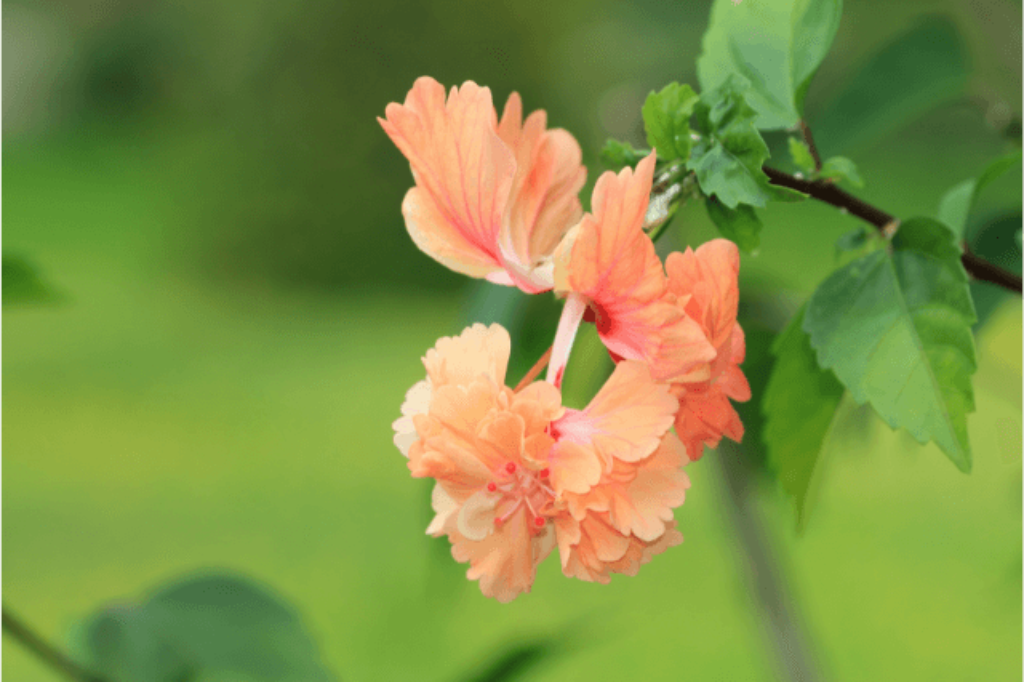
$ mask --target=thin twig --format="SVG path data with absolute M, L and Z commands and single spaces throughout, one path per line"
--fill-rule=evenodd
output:
M 815 168 L 815 172 L 820 173 L 822 170 L 823 164 L 817 147 L 810 128 L 802 118 L 799 122 L 800 130 L 804 140 L 813 159 Z
M 801 179 L 765 165 L 764 170 L 772 184 L 797 190 L 813 198 L 841 209 L 858 218 L 867 222 L 884 234 L 898 220 L 892 215 L 848 193 L 831 183 Z M 1020 295 L 1022 291 L 1021 277 L 987 261 L 965 250 L 961 260 L 966 271 L 974 278 L 995 284 Z
M 2 630 L 52 668 L 74 682 L 106 682 L 104 679 L 85 669 L 72 660 L 68 656 L 51 645 L 30 629 L 25 623 L 14 616 L 5 606 L 2 610 Z
M 544 353 L 516 386 L 513 392 L 518 392 L 531 383 L 545 368 L 548 364 L 552 354 L 553 346 L 547 349 Z

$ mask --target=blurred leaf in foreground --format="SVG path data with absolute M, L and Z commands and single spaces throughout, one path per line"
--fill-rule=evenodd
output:
M 322 664 L 317 647 L 292 608 L 265 588 L 239 576 L 214 574 L 192 577 L 162 588 L 140 603 L 107 607 L 90 617 L 79 629 L 75 643 L 92 669 L 104 677 L 121 682 L 181 682 L 198 679 L 242 679 L 259 682 L 303 680 L 328 682 L 335 679 Z
M 49 284 L 44 281 L 36 267 L 27 260 L 20 256 L 4 254 L 2 258 L 2 302 L 4 306 L 39 303 L 47 303 L 59 301 L 62 297 L 53 290 Z
M 530 642 L 512 644 L 482 665 L 480 671 L 471 673 L 460 679 L 464 682 L 505 682 L 521 679 L 540 664 L 548 659 L 564 650 L 564 646 L 550 640 L 539 640 Z
M 920 443 L 934 441 L 961 471 L 971 471 L 971 455 L 965 416 L 975 410 L 971 377 L 977 366 L 971 326 L 976 319 L 959 251 L 945 225 L 926 217 L 905 221 L 892 239 L 892 250 L 877 250 L 849 263 L 824 281 L 814 293 L 808 304 L 803 325 L 821 367 L 832 370 L 859 404 L 869 401 L 881 417 L 893 428 L 905 427 Z

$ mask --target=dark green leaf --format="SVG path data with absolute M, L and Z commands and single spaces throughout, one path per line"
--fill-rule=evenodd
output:
M 733 241 L 739 248 L 748 253 L 756 250 L 760 243 L 760 235 L 762 224 L 753 208 L 746 205 L 740 205 L 734 209 L 730 209 L 714 198 L 708 198 L 705 203 L 708 214 L 723 236 Z
M 608 167 L 614 169 L 618 169 L 628 166 L 634 166 L 641 160 L 649 154 L 650 150 L 638 150 L 634 148 L 628 143 L 612 139 L 608 139 L 605 144 L 600 153 L 600 157 L 603 164 Z
M 771 185 L 761 167 L 769 155 L 768 148 L 753 122 L 757 115 L 744 98 L 747 86 L 738 78 L 730 78 L 717 88 L 703 93 L 695 110 L 697 122 L 703 135 L 694 147 L 686 167 L 695 172 L 702 191 L 707 196 L 716 196 L 727 208 L 734 209 L 741 204 L 763 207 L 768 201 L 782 196 L 781 189 Z
M 790 155 L 794 163 L 800 168 L 807 173 L 813 173 L 815 170 L 815 162 L 813 157 L 807 144 L 795 137 L 788 137 L 788 144 Z
M 689 122 L 699 98 L 690 86 L 671 83 L 658 92 L 650 92 L 642 108 L 642 113 L 649 146 L 656 149 L 660 160 L 688 159 L 692 143 Z
M 1022 219 L 1020 209 L 1006 213 L 1000 213 L 974 226 L 970 232 L 969 239 L 970 248 L 975 255 L 1018 275 L 1022 273 L 1022 252 L 1020 239 Z M 1008 300 L 1020 301 L 1019 297 L 994 284 L 979 280 L 971 280 L 970 287 L 978 318 L 976 329 L 986 322 L 988 318 L 1000 304 Z
M 109 607 L 89 618 L 80 631 L 80 643 L 91 667 L 104 676 L 119 682 L 178 682 L 204 677 L 235 675 L 253 681 L 297 680 L 326 681 L 335 679 L 323 666 L 316 646 L 293 610 L 264 588 L 239 577 L 230 575 L 210 575 L 191 578 L 162 589 L 140 604 Z
M 959 239 L 964 237 L 969 215 L 982 191 L 995 180 L 1010 170 L 1021 166 L 1022 152 L 1018 149 L 992 162 L 977 179 L 965 180 L 947 191 L 940 201 L 938 218 L 950 228 Z
M 820 148 L 832 151 L 843 151 L 867 143 L 901 127 L 937 106 L 962 94 L 970 74 L 968 55 L 955 25 L 947 17 L 927 17 L 906 33 L 899 35 L 877 52 L 851 77 L 842 92 L 814 117 L 815 136 Z
M 761 129 L 792 128 L 800 119 L 804 96 L 813 75 L 829 50 L 841 18 L 842 2 L 836 0 L 715 0 L 708 29 L 702 41 L 703 50 L 697 64 L 699 81 L 703 90 L 715 89 L 734 75 L 740 75 L 752 85 L 749 102 L 757 112 L 757 127 Z
M 832 372 L 819 367 L 808 337 L 802 328 L 805 309 L 801 308 L 772 348 L 776 359 L 762 402 L 762 408 L 765 415 L 764 439 L 770 461 L 778 473 L 783 489 L 795 498 L 799 528 L 805 524 L 812 502 L 812 485 L 820 471 L 821 456 L 836 417 L 844 389 Z
M 470 674 L 463 678 L 466 682 L 504 682 L 520 679 L 529 671 L 535 668 L 541 663 L 560 652 L 564 647 L 552 641 L 536 641 L 511 645 L 488 662 L 483 665 L 481 670 Z
M 2 302 L 4 306 L 22 304 L 58 302 L 62 298 L 43 280 L 35 266 L 20 256 L 13 256 L 5 254 L 2 259 Z
M 838 156 L 827 159 L 823 164 L 822 169 L 819 174 L 821 178 L 835 182 L 845 180 L 854 186 L 859 188 L 865 185 L 853 161 L 845 157 Z
M 833 370 L 859 404 L 868 401 L 893 428 L 904 427 L 920 442 L 934 441 L 961 470 L 970 471 L 971 454 L 967 436 L 966 415 L 975 409 L 971 377 L 977 366 L 971 328 L 975 315 L 959 253 L 947 228 L 935 220 L 920 218 L 904 222 L 892 240 L 892 250 L 878 250 L 854 261 L 834 273 L 819 286 L 808 303 L 804 325 L 822 368 Z

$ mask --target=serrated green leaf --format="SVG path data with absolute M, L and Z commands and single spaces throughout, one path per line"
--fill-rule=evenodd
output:
M 637 150 L 631 144 L 612 139 L 608 139 L 605 144 L 600 153 L 600 158 L 603 164 L 608 167 L 614 169 L 618 169 L 628 166 L 634 166 L 641 160 L 649 154 L 650 150 Z
M 240 577 L 229 575 L 210 575 L 187 579 L 162 589 L 142 603 L 105 608 L 93 616 L 79 629 L 78 642 L 92 669 L 106 678 L 120 682 L 177 682 L 208 676 L 215 678 L 231 676 L 254 681 L 318 680 L 325 682 L 334 679 L 321 662 L 316 646 L 292 609 L 264 588 Z
M 3 254 L 2 260 L 2 304 L 5 306 L 38 303 L 46 303 L 58 301 L 62 298 L 44 280 L 40 275 L 37 267 L 21 256 Z
M 741 249 L 746 252 L 753 252 L 759 247 L 762 224 L 753 208 L 746 205 L 741 205 L 734 209 L 730 209 L 714 198 L 708 198 L 705 203 L 708 215 L 718 228 L 721 234 L 735 243 Z
M 815 171 L 815 162 L 809 148 L 806 143 L 794 137 L 789 137 L 788 140 L 789 153 L 793 161 L 796 165 L 807 173 L 811 173 Z
M 743 98 L 748 87 L 738 78 L 730 78 L 717 88 L 703 93 L 695 109 L 696 119 L 703 135 L 695 145 L 686 167 L 694 171 L 705 197 L 716 196 L 727 208 L 734 209 L 741 204 L 763 207 L 770 200 L 780 196 L 778 189 L 770 184 L 762 169 L 763 162 L 769 157 L 768 148 L 753 122 L 757 114 Z
M 867 60 L 863 66 L 847 79 L 845 88 L 814 117 L 815 138 L 820 148 L 832 151 L 844 151 L 869 142 L 898 129 L 942 103 L 954 99 L 963 93 L 970 75 L 969 56 L 955 24 L 946 17 L 933 16 L 925 19 L 908 31 L 897 36 Z
M 990 163 L 977 179 L 965 180 L 947 191 L 941 199 L 938 211 L 938 218 L 950 228 L 958 239 L 963 239 L 969 215 L 982 191 L 991 183 L 1010 170 L 1021 166 L 1022 156 L 1021 150 L 1016 150 Z
M 846 157 L 837 156 L 830 158 L 823 162 L 822 168 L 819 174 L 819 178 L 835 182 L 845 180 L 854 186 L 859 188 L 865 185 L 854 162 Z
M 784 490 L 796 500 L 798 527 L 803 527 L 810 511 L 812 499 L 811 491 L 820 469 L 822 453 L 835 419 L 845 389 L 832 372 L 820 368 L 807 335 L 802 328 L 806 307 L 800 309 L 777 340 L 772 350 L 776 359 L 762 401 L 762 407 L 766 420 L 763 437 L 768 451 L 769 460 L 777 472 Z
M 747 80 L 752 88 L 750 103 L 758 114 L 756 124 L 759 129 L 790 128 L 800 120 L 803 101 L 811 79 L 830 48 L 838 27 L 842 10 L 842 0 L 715 0 L 708 29 L 702 41 L 702 52 L 697 64 L 700 86 L 705 91 L 719 86 L 735 74 Z
M 699 98 L 690 86 L 685 84 L 671 83 L 658 92 L 650 92 L 641 110 L 649 145 L 657 150 L 659 160 L 689 159 L 692 144 L 689 122 Z
M 821 367 L 832 370 L 859 404 L 869 401 L 879 415 L 894 428 L 905 427 L 921 444 L 933 440 L 962 471 L 970 471 L 971 455 L 966 426 L 966 415 L 975 409 L 971 377 L 977 366 L 971 326 L 976 319 L 959 253 L 947 228 L 935 220 L 920 218 L 904 222 L 892 240 L 892 250 L 879 250 L 853 261 L 822 282 L 809 301 L 804 324 Z

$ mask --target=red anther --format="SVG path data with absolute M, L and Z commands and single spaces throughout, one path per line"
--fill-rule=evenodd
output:
M 546 522 L 546 521 L 543 517 L 537 516 L 534 520 L 534 525 L 539 528 L 545 526 Z
M 494 526 L 499 527 L 504 523 L 504 519 L 500 517 L 496 517 L 494 520 Z
M 506 471 L 510 474 L 514 474 L 516 470 L 517 466 L 514 462 L 510 462 L 505 467 Z
M 548 478 L 549 477 L 551 472 L 549 468 L 543 468 L 539 473 L 540 477 L 544 478 Z
M 494 492 L 497 490 L 497 486 L 495 482 L 489 482 L 486 487 L 489 492 Z

